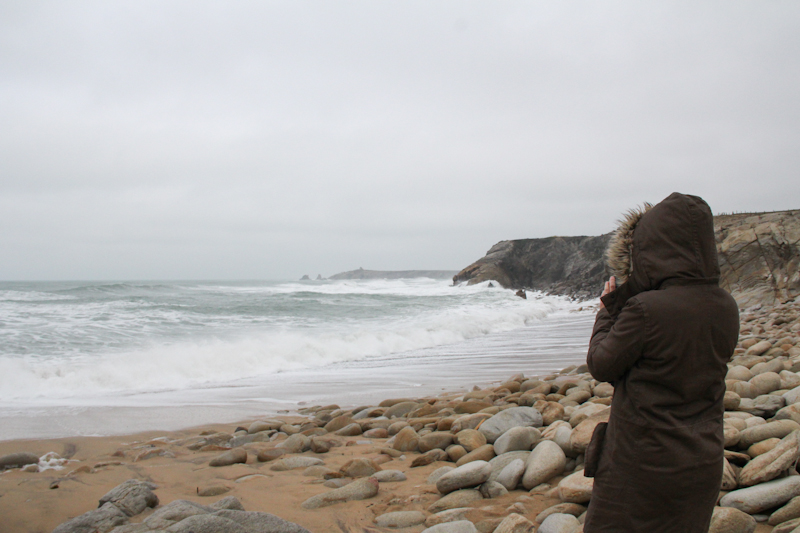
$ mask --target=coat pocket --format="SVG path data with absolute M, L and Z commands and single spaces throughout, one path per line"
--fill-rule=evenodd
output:
M 584 476 L 591 478 L 595 476 L 601 456 L 607 427 L 609 423 L 603 422 L 597 425 L 594 430 L 589 444 L 585 452 L 585 457 Z

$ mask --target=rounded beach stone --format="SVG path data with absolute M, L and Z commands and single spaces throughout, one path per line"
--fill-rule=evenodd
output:
M 537 533 L 572 533 L 581 525 L 578 519 L 574 516 L 570 514 L 558 513 L 554 513 L 545 518 L 537 530 Z
M 380 527 L 395 528 L 401 528 L 412 527 L 424 523 L 426 518 L 425 514 L 419 511 L 398 511 L 383 514 L 375 518 L 376 525 Z
M 314 496 L 303 502 L 302 507 L 306 509 L 314 509 L 342 502 L 356 500 L 362 500 L 374 497 L 379 492 L 379 482 L 373 477 L 359 479 L 340 488 L 332 490 L 332 491 Z
M 749 382 L 743 381 L 727 382 L 731 383 L 728 389 L 729 390 L 735 393 L 743 399 L 753 399 L 758 395 L 757 390 L 755 386 Z
M 500 497 L 508 493 L 508 490 L 502 485 L 497 482 L 493 481 L 487 481 L 481 485 L 480 484 L 479 490 L 482 496 L 487 499 L 496 498 Z
M 450 493 L 444 496 L 429 506 L 427 510 L 431 513 L 436 513 L 450 509 L 465 507 L 469 506 L 473 502 L 484 499 L 479 490 L 471 489 L 461 489 Z
M 748 514 L 734 508 L 724 507 L 715 507 L 712 516 L 708 533 L 754 533 L 756 526 L 756 520 Z
M 771 438 L 759 442 L 751 446 L 747 449 L 747 453 L 752 459 L 758 456 L 768 452 L 775 448 L 781 441 L 781 439 L 775 438 Z
M 473 461 L 444 474 L 440 477 L 436 483 L 437 490 L 442 493 L 445 494 L 465 488 L 477 486 L 488 480 L 493 468 L 487 461 Z
M 741 399 L 739 395 L 732 391 L 726 391 L 724 397 L 724 408 L 728 411 L 732 411 L 737 409 L 741 401 Z
M 590 441 L 595 428 L 600 422 L 608 422 L 610 414 L 610 408 L 605 407 L 600 411 L 595 413 L 580 422 L 573 430 L 570 437 L 570 447 L 576 454 L 584 453 Z M 570 422 L 572 424 L 572 417 Z
M 732 507 L 752 515 L 783 504 L 796 496 L 800 495 L 800 476 L 789 476 L 789 477 L 777 479 L 746 488 L 731 491 L 720 499 L 720 507 Z
M 397 470 L 382 470 L 377 472 L 373 476 L 380 482 L 398 482 L 405 481 L 407 478 L 405 474 L 401 471 Z
M 794 533 L 800 526 L 800 518 L 796 518 L 779 524 L 772 529 L 772 533 Z
M 265 431 L 273 430 L 277 430 L 283 424 L 276 421 L 256 421 L 251 424 L 247 430 L 249 434 L 253 434 Z
M 571 411 L 568 421 L 573 428 L 575 427 L 588 418 L 598 413 L 600 413 L 608 409 L 608 406 L 597 403 L 589 402 Z
M 509 430 L 498 438 L 494 444 L 494 451 L 496 455 L 501 455 L 510 451 L 527 450 L 531 450 L 541 439 L 541 434 L 538 429 L 531 427 L 516 427 Z
M 384 428 L 373 428 L 363 433 L 363 436 L 367 438 L 388 438 L 389 436 L 388 430 Z
M 545 440 L 539 443 L 533 450 L 527 459 L 525 471 L 522 480 L 523 486 L 528 490 L 564 472 L 566 461 L 566 457 L 562 449 L 555 442 Z
M 357 436 L 362 434 L 362 429 L 360 423 L 354 422 L 342 428 L 333 433 L 340 436 Z
M 583 468 L 567 476 L 560 481 L 557 487 L 558 496 L 563 502 L 576 503 L 587 503 L 591 498 L 594 479 L 585 477 Z
M 209 462 L 209 466 L 216 467 L 226 466 L 238 463 L 247 463 L 247 451 L 242 448 L 235 448 L 214 458 Z
M 773 479 L 777 477 L 800 459 L 800 431 L 794 431 L 782 439 L 779 444 L 769 451 L 758 456 L 751 461 L 740 471 L 738 483 L 742 487 L 747 487 Z
M 457 466 L 461 466 L 474 461 L 490 461 L 495 455 L 494 448 L 492 444 L 487 444 L 476 449 L 460 458 L 456 463 Z
M 332 433 L 337 431 L 341 429 L 354 422 L 351 416 L 347 415 L 341 415 L 334 418 L 325 424 L 324 428 L 327 432 Z
M 436 431 L 423 436 L 419 439 L 418 448 L 421 453 L 427 452 L 433 449 L 439 449 L 444 450 L 453 443 L 454 437 L 452 433 Z
M 455 414 L 473 414 L 478 412 L 493 405 L 492 403 L 485 400 L 480 400 L 474 399 L 461 402 L 455 407 Z
M 446 452 L 451 462 L 457 462 L 468 453 L 463 446 L 459 445 L 452 445 L 447 448 Z
M 528 533 L 534 530 L 534 524 L 529 520 L 523 516 L 517 513 L 512 513 L 505 517 L 496 528 L 493 533 Z
M 489 479 L 495 482 L 501 471 L 509 464 L 518 458 L 524 462 L 526 462 L 531 452 L 525 451 L 514 451 L 495 457 L 488 462 L 492 468 L 492 473 Z
M 531 407 L 513 407 L 497 413 L 480 425 L 479 431 L 486 437 L 488 443 L 492 443 L 504 433 L 513 427 L 522 426 L 540 427 L 543 421 L 541 413 L 537 410 Z
M 282 459 L 275 461 L 269 469 L 273 471 L 285 471 L 300 468 L 306 468 L 312 466 L 325 464 L 322 460 L 317 458 L 304 456 L 296 456 Z
M 354 478 L 368 477 L 380 470 L 380 467 L 371 460 L 367 458 L 354 458 L 347 462 L 340 468 L 340 472 L 346 476 Z
M 438 524 L 423 530 L 422 533 L 478 533 L 477 529 L 473 523 L 467 520 L 456 521 Z
M 740 437 L 738 445 L 740 448 L 745 449 L 758 442 L 771 438 L 782 438 L 794 431 L 800 429 L 800 424 L 791 420 L 779 420 L 759 425 L 753 427 L 749 427 L 740 433 Z
M 154 507 L 158 505 L 159 500 L 156 494 L 152 491 L 156 486 L 151 483 L 133 479 L 130 479 L 115 487 L 100 498 L 99 505 L 102 506 L 108 502 L 112 503 L 128 516 L 134 516 L 140 513 L 149 507 Z
M 203 497 L 210 497 L 220 495 L 230 491 L 232 488 L 225 485 L 211 485 L 204 487 L 197 489 L 197 495 Z
M 427 479 L 426 483 L 435 485 L 442 476 L 447 473 L 451 471 L 455 470 L 455 467 L 449 466 L 444 466 L 435 470 L 431 473 Z
M 280 448 L 270 448 L 268 449 L 263 449 L 258 451 L 257 456 L 257 460 L 260 462 L 267 462 L 275 460 L 284 455 L 286 451 Z
M 412 462 L 411 467 L 414 468 L 428 465 L 438 461 L 445 461 L 449 459 L 448 454 L 443 450 L 435 448 L 415 458 Z
M 768 520 L 768 525 L 776 526 L 793 519 L 800 518 L 800 497 L 794 497 L 783 506 L 771 514 Z
M 486 413 L 477 413 L 470 415 L 463 415 L 457 418 L 453 423 L 450 431 L 456 434 L 465 429 L 474 429 L 483 422 L 491 418 L 493 416 L 487 413 Z
M 297 454 L 309 450 L 311 446 L 311 439 L 307 436 L 300 433 L 292 435 L 280 443 L 277 447 L 282 448 L 288 453 Z
M 754 375 L 750 369 L 744 366 L 740 365 L 736 365 L 729 368 L 725 378 L 726 380 L 731 379 L 741 381 L 748 381 L 754 377 Z
M 586 506 L 574 503 L 561 503 L 552 506 L 539 513 L 535 518 L 534 522 L 537 524 L 541 524 L 546 518 L 552 514 L 560 513 L 561 514 L 569 514 L 578 517 L 588 510 Z
M 515 459 L 503 468 L 497 476 L 496 482 L 501 484 L 509 491 L 516 489 L 520 482 L 525 471 L 525 462 L 521 459 Z
M 0 470 L 7 468 L 19 468 L 31 464 L 38 464 L 39 460 L 39 456 L 28 452 L 17 452 L 0 457 Z
M 419 436 L 413 428 L 409 426 L 402 429 L 395 435 L 392 447 L 396 450 L 401 451 L 417 451 L 419 440 Z
M 419 403 L 412 401 L 405 401 L 393 405 L 387 409 L 384 415 L 389 419 L 401 417 L 420 407 Z
M 772 344 L 769 341 L 763 340 L 746 349 L 748 350 L 744 353 L 747 355 L 754 355 L 759 356 L 765 353 L 772 348 Z
M 466 452 L 470 452 L 478 448 L 487 444 L 485 436 L 480 432 L 474 429 L 465 429 L 455 434 L 455 442 L 466 450 Z

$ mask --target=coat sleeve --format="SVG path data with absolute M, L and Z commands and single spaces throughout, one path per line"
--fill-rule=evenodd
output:
M 629 301 L 615 321 L 606 310 L 602 309 L 598 312 L 589 348 L 587 359 L 588 368 L 595 379 L 602 381 L 615 381 L 622 377 L 636 362 L 642 354 L 645 332 L 645 315 L 641 303 L 634 299 Z

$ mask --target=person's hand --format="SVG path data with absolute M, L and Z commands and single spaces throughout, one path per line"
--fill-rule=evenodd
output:
M 614 276 L 611 276 L 607 282 L 605 282 L 603 291 L 601 295 L 601 298 L 606 295 L 616 290 L 616 281 Z M 604 305 L 601 299 L 600 304 L 600 309 L 604 308 Z

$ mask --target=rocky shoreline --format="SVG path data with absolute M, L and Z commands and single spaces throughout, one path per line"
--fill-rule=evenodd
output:
M 131 436 L 0 443 L 0 531 L 145 533 L 152 532 L 252 532 L 393 531 L 439 533 L 490 532 L 580 533 L 593 482 L 583 475 L 583 455 L 595 426 L 608 418 L 613 386 L 593 380 L 583 365 L 546 376 L 513 375 L 505 383 L 432 397 L 387 399 L 379 404 L 343 409 L 336 405 L 307 407 L 294 415 L 185 431 Z M 800 456 L 800 302 L 794 300 L 773 306 L 756 306 L 742 312 L 739 344 L 729 367 L 725 400 L 725 463 L 719 500 L 709 532 L 766 532 L 787 533 L 800 527 L 800 477 L 795 466 Z

